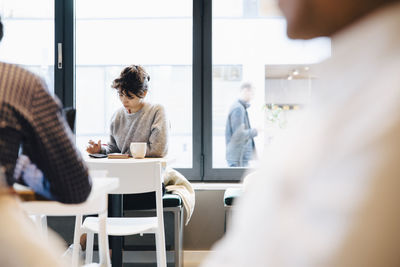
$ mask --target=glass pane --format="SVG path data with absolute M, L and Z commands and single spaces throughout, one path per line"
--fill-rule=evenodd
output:
M 257 161 L 255 154 L 259 157 L 272 141 L 274 136 L 285 129 L 293 114 L 307 104 L 312 88 L 313 77 L 311 73 L 313 64 L 329 57 L 331 52 L 330 39 L 322 38 L 306 41 L 290 40 L 286 35 L 286 24 L 274 0 L 213 0 L 212 38 L 213 84 L 212 126 L 213 142 L 213 168 L 240 167 L 251 167 Z
M 171 1 L 157 0 L 102 0 L 76 0 L 76 71 L 77 145 L 83 152 L 89 139 L 97 140 L 101 139 L 103 143 L 107 143 L 109 138 L 109 127 L 112 116 L 117 109 L 122 106 L 111 84 L 125 66 L 134 64 L 143 66 L 149 74 L 151 78 L 146 101 L 163 105 L 166 109 L 167 115 L 171 125 L 168 156 L 174 159 L 173 167 L 182 168 L 192 168 L 192 162 L 192 12 L 192 0 L 175 0 Z
M 0 3 L 0 14 L 4 28 L 4 37 L 0 44 L 0 61 L 18 64 L 28 69 L 42 77 L 46 82 L 49 88 L 50 92 L 54 92 L 54 0 L 39 0 L 35 1 L 27 0 L 2 0 Z

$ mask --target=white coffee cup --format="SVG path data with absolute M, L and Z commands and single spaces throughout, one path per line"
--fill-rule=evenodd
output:
M 141 159 L 145 157 L 146 153 L 147 143 L 145 142 L 132 142 L 130 145 L 130 149 L 132 157 L 137 159 Z

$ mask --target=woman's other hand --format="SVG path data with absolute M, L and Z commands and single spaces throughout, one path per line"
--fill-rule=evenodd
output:
M 89 140 L 89 146 L 87 146 L 86 151 L 91 154 L 93 154 L 100 153 L 101 151 L 101 140 L 97 140 L 99 141 L 96 143 L 92 140 Z

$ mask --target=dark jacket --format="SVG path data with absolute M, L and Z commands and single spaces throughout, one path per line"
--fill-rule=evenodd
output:
M 63 117 L 60 102 L 51 96 L 42 80 L 35 75 L 17 66 L 0 62 L 0 165 L 5 168 L 5 172 L 8 184 L 12 185 L 15 181 L 14 173 L 20 146 L 33 163 L 43 172 L 44 182 L 48 182 L 50 192 L 57 201 L 68 203 L 77 203 L 85 201 L 91 190 L 91 180 L 88 174 L 88 170 L 74 144 L 73 135 Z

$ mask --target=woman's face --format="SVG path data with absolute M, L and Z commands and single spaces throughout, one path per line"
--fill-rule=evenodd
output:
M 126 95 L 119 90 L 118 92 L 119 98 L 126 110 L 129 114 L 134 113 L 140 110 L 143 106 L 144 102 L 144 98 L 146 94 L 146 91 L 144 94 L 142 98 L 140 98 L 133 94 L 127 95 Z

